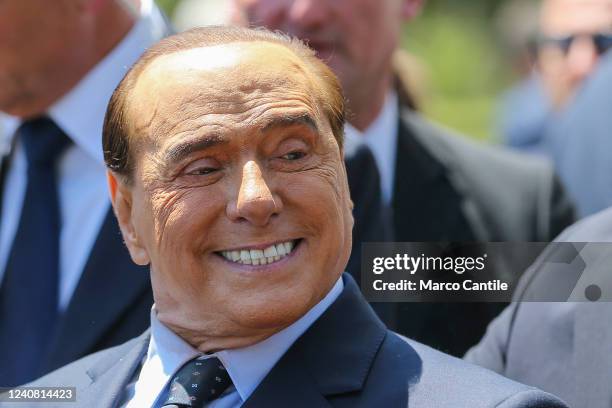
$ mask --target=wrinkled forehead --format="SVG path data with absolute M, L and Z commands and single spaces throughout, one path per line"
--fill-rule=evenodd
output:
M 544 4 L 541 20 L 542 29 L 546 34 L 555 35 L 602 32 L 608 32 L 612 31 L 612 0 L 547 0 Z
M 179 126 L 183 121 L 204 120 L 222 116 L 235 124 L 250 123 L 265 110 L 278 108 L 310 110 L 313 115 L 317 116 L 315 79 L 300 58 L 285 46 L 263 42 L 252 42 L 221 45 L 190 49 L 158 57 L 142 72 L 129 96 L 128 116 L 136 131 L 148 128 L 149 133 L 159 133 L 160 126 L 166 129 Z

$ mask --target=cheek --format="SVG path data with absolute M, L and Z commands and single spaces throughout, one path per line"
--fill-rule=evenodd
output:
M 322 245 L 323 251 L 333 245 L 336 250 L 345 237 L 346 223 L 350 216 L 350 204 L 347 184 L 341 167 L 332 166 L 323 166 L 288 180 L 283 184 L 287 186 L 284 193 L 283 201 L 287 211 L 296 211 L 294 215 L 296 220 L 305 223 L 307 228 L 311 230 L 313 235 L 328 242 L 316 242 Z
M 220 218 L 219 211 L 223 206 L 220 200 L 215 200 L 221 195 L 207 188 L 195 188 L 191 189 L 157 189 L 151 195 L 151 213 L 153 217 L 152 227 L 150 230 L 151 236 L 156 238 L 151 243 L 159 254 L 164 257 L 159 261 L 197 262 L 197 258 L 211 238 L 207 233 L 213 229 L 216 220 Z M 181 254 L 182 258 L 178 259 L 172 256 Z

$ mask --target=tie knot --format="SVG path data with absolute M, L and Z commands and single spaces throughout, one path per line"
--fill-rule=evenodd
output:
M 23 144 L 27 160 L 30 165 L 52 166 L 61 153 L 70 141 L 64 133 L 52 120 L 47 117 L 41 117 L 23 122 L 17 131 L 17 135 Z
M 209 402 L 219 397 L 232 383 L 231 379 L 225 368 L 218 358 L 213 358 L 199 357 L 186 363 L 173 377 L 170 383 L 170 389 L 166 400 L 162 407 L 201 407 L 204 403 Z

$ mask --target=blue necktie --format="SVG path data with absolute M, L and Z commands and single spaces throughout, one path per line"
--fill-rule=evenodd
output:
M 0 289 L 0 386 L 16 386 L 32 380 L 42 374 L 42 364 L 48 345 L 53 337 L 58 317 L 59 239 L 61 222 L 56 179 L 57 159 L 69 143 L 69 139 L 50 119 L 44 117 L 24 122 L 17 131 L 16 136 L 23 146 L 27 160 L 27 185 L 20 220 L 9 256 Z
M 169 385 L 169 392 L 162 406 L 164 408 L 202 407 L 207 403 L 219 398 L 224 391 L 232 384 L 232 380 L 220 360 L 214 357 L 208 358 L 199 357 L 188 362 L 174 375 Z

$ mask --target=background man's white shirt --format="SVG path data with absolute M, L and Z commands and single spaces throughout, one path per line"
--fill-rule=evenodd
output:
M 393 191 L 395 176 L 395 170 L 399 121 L 399 116 L 398 97 L 394 91 L 390 91 L 387 95 L 383 108 L 375 120 L 364 132 L 361 132 L 348 123 L 345 126 L 345 133 L 347 138 L 360 138 L 366 143 L 372 152 L 375 158 L 380 176 L 382 193 L 383 199 L 386 204 L 390 204 L 393 197 Z

